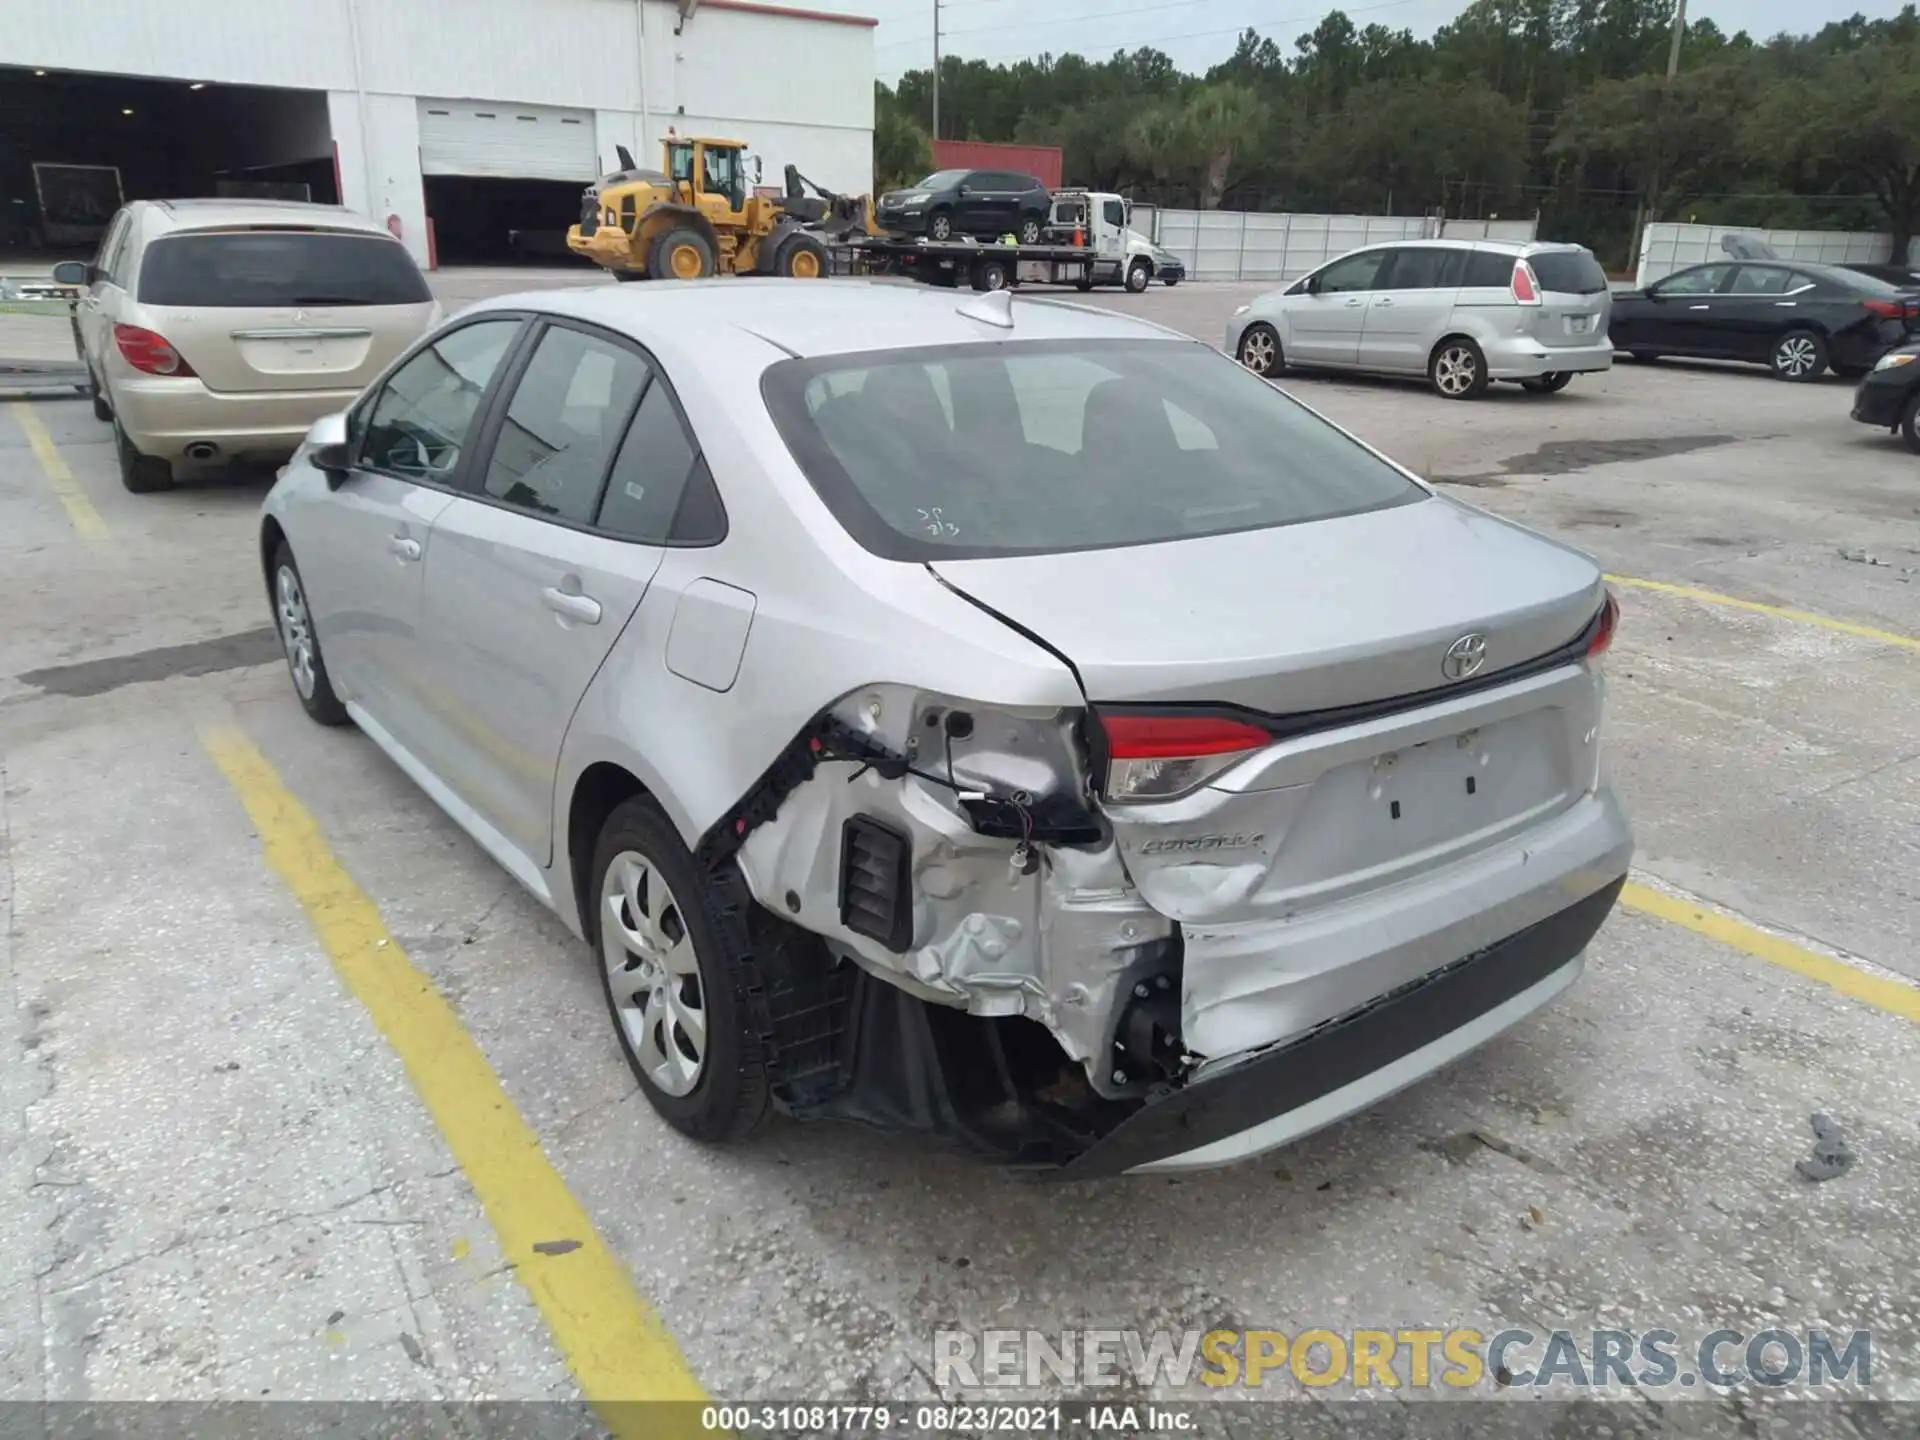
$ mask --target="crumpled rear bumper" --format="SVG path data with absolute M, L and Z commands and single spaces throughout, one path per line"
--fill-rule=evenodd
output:
M 1579 976 L 1584 949 L 1610 912 L 1626 880 L 1624 875 L 1580 901 L 1474 955 L 1466 956 L 1283 1045 L 1196 1081 L 1139 1109 L 1056 1174 L 1063 1179 L 1097 1178 L 1132 1171 L 1163 1172 L 1210 1168 L 1241 1161 L 1324 1127 L 1408 1086 L 1496 1036 L 1553 999 Z

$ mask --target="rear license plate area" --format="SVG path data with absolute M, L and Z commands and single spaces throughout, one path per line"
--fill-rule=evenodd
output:
M 1571 334 L 1587 334 L 1591 324 L 1591 317 L 1581 315 L 1568 318 L 1568 329 Z

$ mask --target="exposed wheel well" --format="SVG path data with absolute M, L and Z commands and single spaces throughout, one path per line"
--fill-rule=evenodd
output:
M 284 533 L 274 518 L 268 516 L 263 522 L 260 534 L 260 558 L 262 575 L 271 605 L 273 596 L 273 558 L 277 550 L 285 540 Z
M 591 940 L 596 919 L 588 892 L 593 877 L 588 873 L 599 834 L 614 809 L 631 798 L 651 795 L 645 786 L 625 768 L 609 762 L 598 762 L 585 769 L 575 784 L 570 802 L 567 827 L 570 878 L 583 932 Z

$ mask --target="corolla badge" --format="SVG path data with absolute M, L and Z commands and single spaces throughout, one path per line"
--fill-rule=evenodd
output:
M 1442 669 L 1447 678 L 1457 680 L 1469 678 L 1478 672 L 1485 663 L 1487 646 L 1485 637 L 1478 633 L 1469 633 L 1458 638 L 1450 645 L 1443 658 Z

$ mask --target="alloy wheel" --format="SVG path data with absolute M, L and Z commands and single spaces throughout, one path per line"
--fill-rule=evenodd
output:
M 1243 338 L 1241 346 L 1241 359 L 1246 368 L 1257 374 L 1266 375 L 1273 369 L 1277 348 L 1274 338 L 1264 330 L 1253 330 Z
M 679 903 L 659 869 L 641 853 L 629 850 L 617 854 L 607 869 L 601 896 L 601 948 L 616 1012 L 640 1066 L 657 1089 L 675 1098 L 690 1093 L 702 1077 L 707 1050 L 707 1015 L 698 961 Z
M 1472 352 L 1461 346 L 1449 346 L 1439 355 L 1434 368 L 1435 386 L 1448 396 L 1462 396 L 1472 389 L 1477 379 L 1477 362 Z
M 311 622 L 297 573 L 287 566 L 280 566 L 276 579 L 276 609 L 282 639 L 292 678 L 301 697 L 307 701 L 313 698 L 316 678 L 314 658 L 315 654 Z
M 1818 360 L 1817 347 L 1811 338 L 1800 334 L 1784 339 L 1776 349 L 1776 367 L 1784 374 L 1795 379 L 1811 372 Z

